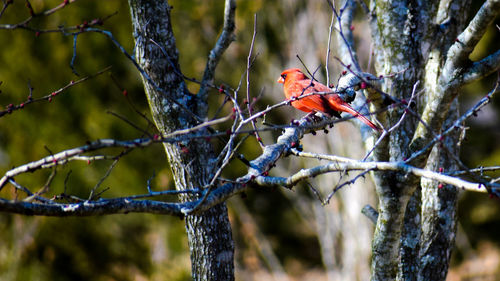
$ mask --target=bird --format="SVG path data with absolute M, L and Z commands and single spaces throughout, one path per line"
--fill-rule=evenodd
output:
M 283 71 L 276 82 L 284 84 L 284 93 L 287 100 L 291 100 L 291 105 L 295 108 L 308 113 L 313 113 L 320 112 L 330 117 L 334 116 L 340 118 L 341 118 L 340 112 L 346 112 L 352 115 L 376 131 L 381 131 L 380 127 L 376 125 L 360 113 L 355 110 L 337 94 L 336 94 L 328 87 L 314 80 L 309 78 L 298 68 L 291 68 Z M 331 94 L 326 94 L 309 95 L 307 94 L 316 93 L 327 93 L 331 91 Z M 307 97 L 297 99 L 302 95 L 308 95 Z

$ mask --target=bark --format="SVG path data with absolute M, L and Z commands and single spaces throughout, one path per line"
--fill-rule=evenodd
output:
M 422 180 L 421 219 L 419 249 L 417 280 L 430 280 L 428 279 L 445 280 L 447 273 L 456 234 L 458 194 L 458 190 L 454 187 L 446 185 L 439 189 L 439 182 L 426 180 Z M 447 94 L 437 86 L 446 60 L 446 53 L 460 31 L 464 28 L 470 9 L 467 8 L 471 1 L 465 1 L 443 1 L 436 13 L 436 28 L 428 33 L 426 46 L 435 46 L 429 50 L 425 71 L 424 83 L 427 94 L 423 98 L 424 103 L 432 102 L 437 98 Z M 457 130 L 440 144 L 434 147 L 427 160 L 426 169 L 437 171 L 441 168 L 452 171 L 458 168 L 448 153 L 440 149 L 444 145 L 455 155 L 459 155 L 458 132 Z M 452 120 L 458 119 L 458 102 L 455 98 L 453 105 L 444 122 L 443 128 L 450 127 Z M 432 34 L 440 33 L 433 39 Z
M 398 100 L 410 98 L 412 84 L 423 82 L 417 90 L 422 92 L 409 120 L 405 120 L 374 153 L 376 160 L 406 161 L 416 167 L 437 171 L 441 168 L 451 171 L 456 170 L 459 152 L 458 137 L 456 132 L 438 143 L 431 153 L 432 145 L 427 145 L 442 129 L 447 128 L 458 118 L 457 103 L 458 88 L 464 84 L 491 71 L 491 63 L 497 59 L 496 53 L 481 62 L 481 70 L 475 68 L 479 63 L 470 64 L 468 56 L 499 10 L 499 1 L 487 1 L 462 33 L 469 11 L 470 1 L 451 0 L 438 2 L 418 1 L 371 1 L 371 20 L 372 36 L 375 47 L 375 64 L 378 75 L 396 74 L 393 79 L 384 79 L 381 89 Z M 419 181 L 413 177 L 400 174 L 375 173 L 379 203 L 379 215 L 373 243 L 372 280 L 409 280 L 445 280 L 455 236 L 456 224 L 457 189 L 449 186 L 438 189 L 439 183 L 427 180 Z M 402 115 L 401 107 L 388 110 L 387 126 L 393 126 Z M 402 239 L 396 239 L 400 234 Z
M 401 1 L 379 1 L 371 6 L 373 11 L 372 28 L 376 29 L 372 36 L 375 46 L 375 65 L 377 74 L 402 73 L 392 79 L 383 81 L 382 88 L 384 92 L 398 99 L 410 99 L 414 84 L 422 77 L 421 56 L 418 46 L 418 33 L 419 19 L 417 15 L 418 8 L 414 2 L 406 4 Z M 372 244 L 373 253 L 372 264 L 372 280 L 395 280 L 400 269 L 400 258 L 401 240 L 405 214 L 409 200 L 418 185 L 418 181 L 416 177 L 398 173 L 375 173 L 376 189 L 379 200 L 379 214 Z M 377 148 L 374 155 L 377 161 L 401 161 L 410 155 L 408 149 L 416 123 L 416 119 L 408 119 L 392 132 L 383 145 Z M 388 111 L 385 127 L 396 124 L 404 112 L 400 107 Z
M 420 250 L 418 260 L 420 265 L 418 275 L 418 280 L 445 280 L 447 273 L 452 251 L 454 247 L 457 225 L 458 188 L 452 186 L 440 184 L 439 182 L 422 179 L 422 199 L 421 216 L 422 220 L 420 242 Z M 459 131 L 454 131 L 453 135 L 446 139 L 442 145 L 438 145 L 434 147 L 430 155 L 426 168 L 432 170 L 455 171 L 459 168 L 451 158 L 447 157 L 446 153 L 442 148 L 443 145 L 449 148 L 453 154 L 459 155 Z M 455 101 L 445 123 L 446 128 L 450 125 L 451 121 L 458 118 L 458 101 Z
M 129 0 L 136 45 L 136 59 L 143 70 L 143 79 L 146 94 L 156 126 L 162 134 L 197 125 L 206 115 L 206 101 L 200 99 L 187 90 L 178 62 L 178 52 L 176 47 L 170 19 L 170 7 L 167 1 Z M 202 213 L 187 216 L 185 220 L 191 254 L 192 276 L 194 280 L 234 280 L 234 267 L 233 262 L 234 248 L 229 220 L 225 203 L 221 203 Z M 201 140 L 191 140 L 182 143 L 174 144 L 164 143 L 165 150 L 173 173 L 176 189 L 180 190 L 205 186 L 209 183 L 214 172 L 211 164 L 214 160 L 213 149 L 209 143 Z M 183 202 L 194 200 L 193 195 L 184 195 L 180 198 Z
M 417 280 L 419 265 L 420 238 L 421 234 L 420 224 L 422 219 L 419 215 L 420 211 L 421 190 L 418 186 L 416 190 L 410 199 L 406 208 L 402 234 L 400 240 L 401 245 L 398 278 L 400 280 Z

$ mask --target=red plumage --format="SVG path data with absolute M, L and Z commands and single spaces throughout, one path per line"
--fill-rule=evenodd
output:
M 291 102 L 292 106 L 304 112 L 321 112 L 329 116 L 335 116 L 340 118 L 340 112 L 345 112 L 349 113 L 360 120 L 367 125 L 376 130 L 380 131 L 380 128 L 364 116 L 355 110 L 337 94 L 334 94 L 330 88 L 316 81 L 309 79 L 299 68 L 291 68 L 282 72 L 278 82 L 284 84 L 284 94 L 287 99 L 292 99 L 299 96 L 313 93 L 326 92 L 332 92 L 332 94 L 320 95 L 311 95 Z

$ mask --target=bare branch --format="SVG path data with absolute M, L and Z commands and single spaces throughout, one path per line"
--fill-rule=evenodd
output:
M 257 14 L 255 14 L 254 17 L 254 29 L 252 37 L 252 39 L 249 52 L 247 59 L 246 78 L 246 100 L 248 113 L 250 117 L 253 115 L 253 103 L 251 102 L 250 95 L 250 69 L 253 61 L 252 59 L 252 55 L 256 36 L 257 32 Z M 255 136 L 261 148 L 265 146 L 264 145 L 260 136 L 258 132 L 257 127 L 255 123 L 255 120 L 252 120 L 252 125 L 255 131 Z
M 419 157 L 421 157 L 430 151 L 435 144 L 443 139 L 447 135 L 451 133 L 454 130 L 460 127 L 461 125 L 466 119 L 475 114 L 482 108 L 491 102 L 491 98 L 492 98 L 494 94 L 500 92 L 500 75 L 493 90 L 491 91 L 470 109 L 453 123 L 454 124 L 443 132 L 437 135 L 430 141 L 421 149 L 413 153 L 406 161 L 406 163 L 410 163 Z
M 469 83 L 482 78 L 500 69 L 500 49 L 494 53 L 479 61 L 473 63 L 462 75 L 462 82 L 465 84 Z
M 336 17 L 335 18 L 335 14 L 332 10 L 331 21 L 329 28 L 328 40 L 326 57 L 325 62 L 326 77 L 327 81 L 326 85 L 329 87 L 330 86 L 329 67 L 329 60 L 331 49 L 330 44 L 331 46 L 331 39 L 334 26 L 334 21 Z
M 265 146 L 262 154 L 258 157 L 249 163 L 249 168 L 247 174 L 237 179 L 233 182 L 227 183 L 212 190 L 209 195 L 203 197 L 204 203 L 200 205 L 200 200 L 194 201 L 191 206 L 181 209 L 185 215 L 202 212 L 236 194 L 245 190 L 248 182 L 253 181 L 258 184 L 265 185 L 267 172 L 274 166 L 275 162 L 281 158 L 294 144 L 298 144 L 300 139 L 309 130 L 307 125 L 311 125 L 311 121 L 303 117 L 301 120 L 296 121 L 296 127 L 292 127 L 286 128 L 275 144 Z M 317 123 L 314 125 L 323 126 L 326 124 L 324 123 Z
M 26 106 L 30 104 L 38 102 L 45 101 L 51 102 L 53 98 L 54 98 L 69 88 L 84 82 L 88 80 L 98 76 L 110 70 L 112 66 L 110 66 L 101 70 L 96 73 L 82 78 L 76 81 L 71 81 L 64 86 L 44 96 L 34 99 L 33 99 L 32 95 L 33 87 L 29 86 L 30 91 L 27 100 L 17 105 L 11 104 L 8 105 L 6 110 L 0 111 L 0 117 L 4 116 L 4 115 L 12 113 L 14 111 L 22 109 Z
M 48 16 L 60 10 L 69 4 L 72 3 L 76 2 L 78 0 L 65 0 L 55 7 L 36 14 L 35 13 L 32 8 L 28 1 L 27 2 L 28 9 L 30 10 L 30 16 L 24 20 L 16 24 L 0 24 L 0 29 L 11 29 L 22 28 L 30 30 L 32 29 L 28 27 L 28 23 L 32 21 L 35 16 L 39 17 L 40 16 Z M 1 18 L 8 6 L 14 2 L 12 1 L 4 1 L 4 4 L 1 11 L 0 12 L 0 18 Z
M 231 42 L 235 40 L 235 36 L 234 32 L 235 28 L 235 20 L 236 0 L 225 0 L 224 23 L 222 32 L 218 39 L 216 44 L 210 52 L 204 73 L 202 80 L 200 89 L 198 93 L 200 97 L 202 102 L 206 102 L 208 91 L 208 84 L 212 84 L 214 79 L 215 73 L 215 69 L 224 51 L 227 49 Z
M 154 140 L 147 138 L 142 139 L 138 139 L 131 141 L 119 141 L 112 139 L 104 139 L 92 142 L 83 146 L 67 150 L 48 156 L 37 161 L 32 162 L 7 171 L 0 180 L 0 190 L 8 181 L 10 179 L 20 174 L 37 170 L 43 168 L 47 168 L 66 163 L 73 160 L 81 160 L 77 158 L 75 159 L 72 157 L 88 152 L 108 147 L 119 147 L 132 148 L 140 146 L 145 146 L 151 144 Z
M 470 191 L 481 192 L 487 192 L 486 186 L 491 187 L 494 191 L 496 193 L 500 194 L 500 184 L 488 184 L 469 182 L 462 179 L 431 171 L 414 167 L 406 164 L 403 162 L 372 162 L 350 161 L 349 162 L 341 163 L 340 162 L 323 165 L 308 169 L 303 169 L 293 175 L 286 178 L 280 177 L 264 177 L 257 182 L 262 185 L 281 185 L 289 188 L 306 179 L 330 172 L 347 171 L 362 171 L 366 170 L 381 171 L 397 171 L 406 173 L 410 173 L 416 176 L 430 179 L 455 186 L 455 187 Z
M 9 181 L 16 189 L 21 191 L 27 194 L 29 196 L 22 201 L 27 202 L 29 202 L 33 200 L 37 200 L 45 203 L 52 204 L 53 202 L 45 198 L 31 192 L 30 190 L 11 179 Z
M 245 190 L 248 182 L 253 181 L 261 185 L 275 185 L 292 186 L 299 181 L 310 177 L 328 172 L 339 171 L 358 170 L 399 171 L 453 185 L 468 190 L 486 192 L 484 185 L 468 182 L 452 176 L 417 168 L 401 162 L 364 162 L 352 159 L 329 155 L 323 155 L 300 153 L 296 154 L 302 156 L 306 156 L 337 162 L 302 171 L 287 178 L 269 177 L 266 172 L 272 168 L 275 162 L 289 151 L 309 129 L 309 120 L 303 119 L 297 122 L 297 127 L 286 128 L 284 132 L 278 139 L 276 144 L 265 147 L 261 156 L 250 162 L 248 173 L 234 181 L 217 187 L 205 194 L 202 199 L 196 201 L 183 203 L 166 203 L 146 200 L 142 201 L 135 201 L 133 197 L 108 200 L 104 199 L 94 202 L 81 202 L 73 204 L 43 203 L 23 203 L 0 199 L 0 210 L 8 211 L 25 214 L 33 214 L 59 216 L 75 215 L 79 216 L 134 212 L 147 212 L 177 215 L 185 214 L 185 215 L 202 212 L 236 194 Z M 66 151 L 45 158 L 31 165 L 49 165 L 59 158 L 71 156 L 73 151 Z M 35 168 L 28 164 L 7 172 L 2 181 L 7 180 L 17 174 Z M 120 143 L 112 140 L 104 140 L 94 144 L 113 146 Z M 123 147 L 141 145 L 140 139 L 138 141 L 121 143 Z M 492 183 L 490 185 L 496 192 L 500 185 Z M 151 140 L 144 139 L 144 144 Z M 84 146 L 88 149 L 92 146 Z M 155 194 L 148 194 L 149 197 Z
M 375 224 L 377 223 L 378 218 L 378 214 L 377 210 L 373 208 L 373 207 L 369 205 L 365 205 L 362 209 L 361 211 L 362 213 L 363 214 Z
M 8 180 L 20 174 L 64 164 L 70 161 L 81 160 L 87 161 L 109 159 L 111 158 L 104 156 L 82 156 L 82 154 L 106 148 L 115 147 L 121 147 L 129 149 L 148 146 L 154 143 L 167 142 L 174 142 L 179 140 L 176 137 L 193 133 L 206 127 L 227 121 L 230 117 L 230 116 L 206 122 L 190 128 L 179 130 L 164 136 L 153 136 L 153 138 L 140 138 L 131 140 L 121 141 L 113 139 L 101 139 L 82 146 L 66 150 L 60 152 L 46 157 L 39 160 L 28 163 L 12 169 L 6 172 L 0 180 L 0 190 L 4 187 Z M 195 136 L 195 138 L 202 138 L 207 136 Z
M 96 191 L 104 181 L 111 173 L 113 169 L 116 165 L 118 163 L 119 159 L 115 159 L 109 167 L 106 172 L 96 184 L 92 189 L 88 198 L 89 201 L 95 200 L 96 197 L 97 199 L 99 195 L 95 195 L 94 197 L 94 194 Z
M 339 28 L 337 35 L 338 55 L 348 61 L 347 65 L 354 65 L 357 71 L 362 71 L 360 66 L 358 60 L 356 52 L 354 48 L 354 42 L 353 33 L 351 28 L 356 8 L 356 2 L 353 0 L 345 0 L 339 14 L 336 13 L 334 8 L 332 8 L 335 13 L 336 14 Z
M 157 91 L 162 94 L 162 98 L 166 99 L 171 103 L 176 105 L 198 122 L 203 122 L 203 119 L 189 109 L 183 104 L 171 97 L 166 89 L 161 88 L 139 64 L 132 55 L 129 54 L 125 49 L 118 41 L 110 31 L 104 30 L 96 28 L 86 28 L 85 31 L 99 33 L 104 35 L 110 39 L 111 41 L 134 66 L 140 73 L 144 80 L 145 80 Z M 162 47 L 157 44 L 154 44 L 161 49 L 167 59 L 172 63 L 166 51 Z M 184 77 L 173 65 L 174 72 L 178 75 L 184 78 Z M 78 32 L 74 34 L 78 34 Z
M 109 199 L 92 202 L 85 201 L 80 203 L 70 204 L 52 203 L 48 204 L 17 201 L 12 201 L 0 198 L 0 211 L 28 215 L 59 216 L 57 217 L 70 216 L 90 216 L 114 214 L 124 214 L 132 212 L 136 212 L 173 215 L 184 217 L 180 211 L 182 204 L 145 200 L 131 200 L 126 198 L 120 199 Z
M 468 59 L 468 57 L 484 34 L 489 26 L 500 12 L 500 0 L 487 0 L 481 7 L 464 31 L 457 37 L 456 41 L 449 49 L 447 55 L 447 59 L 443 69 L 442 77 L 449 82 L 456 82 L 456 83 L 446 86 L 455 88 L 464 84 L 457 82 L 461 79 L 455 79 L 457 76 L 457 72 L 464 66 Z

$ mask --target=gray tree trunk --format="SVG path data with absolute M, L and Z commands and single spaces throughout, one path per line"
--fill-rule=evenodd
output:
M 170 19 L 170 7 L 167 1 L 143 0 L 130 0 L 129 2 L 136 45 L 136 60 L 151 80 L 143 77 L 146 95 L 151 109 L 153 118 L 158 129 L 164 135 L 177 130 L 194 126 L 206 116 L 206 102 L 187 90 L 178 62 L 178 51 L 176 47 Z M 225 203 L 220 203 L 202 214 L 186 216 L 185 220 L 191 256 L 193 280 L 234 280 L 234 266 L 233 262 L 234 246 L 230 224 Z M 206 186 L 215 172 L 212 170 L 214 158 L 213 149 L 209 143 L 203 140 L 191 140 L 181 143 L 164 145 L 173 174 L 177 190 Z M 185 194 L 181 199 L 186 201 L 192 198 Z
M 465 28 L 470 10 L 470 0 L 444 1 L 371 1 L 371 24 L 377 75 L 386 75 L 390 73 L 399 73 L 392 78 L 383 80 L 382 90 L 400 100 L 410 100 L 414 85 L 418 82 L 421 93 L 413 110 L 420 115 L 420 119 L 413 116 L 390 134 L 389 138 L 374 153 L 377 161 L 404 161 L 419 152 L 424 152 L 409 162 L 414 166 L 436 171 L 442 169 L 448 172 L 458 169 L 454 156 L 459 154 L 459 130 L 436 144 L 432 150 L 421 150 L 444 128 L 448 128 L 458 117 L 457 89 L 464 83 L 459 73 L 462 66 L 467 64 L 467 57 L 471 50 L 467 44 L 475 45 L 484 30 L 477 32 L 473 29 L 462 38 L 469 41 L 461 46 L 458 38 Z M 372 280 L 445 280 L 456 233 L 457 189 L 428 180 L 421 181 L 412 176 L 399 173 L 375 173 L 379 203 L 379 215 L 373 242 Z M 390 126 L 396 123 L 405 111 L 401 107 L 389 110 L 385 125 Z M 493 14 L 498 13 L 498 1 L 489 1 L 484 6 Z M 486 15 L 479 24 L 491 23 L 491 16 Z

